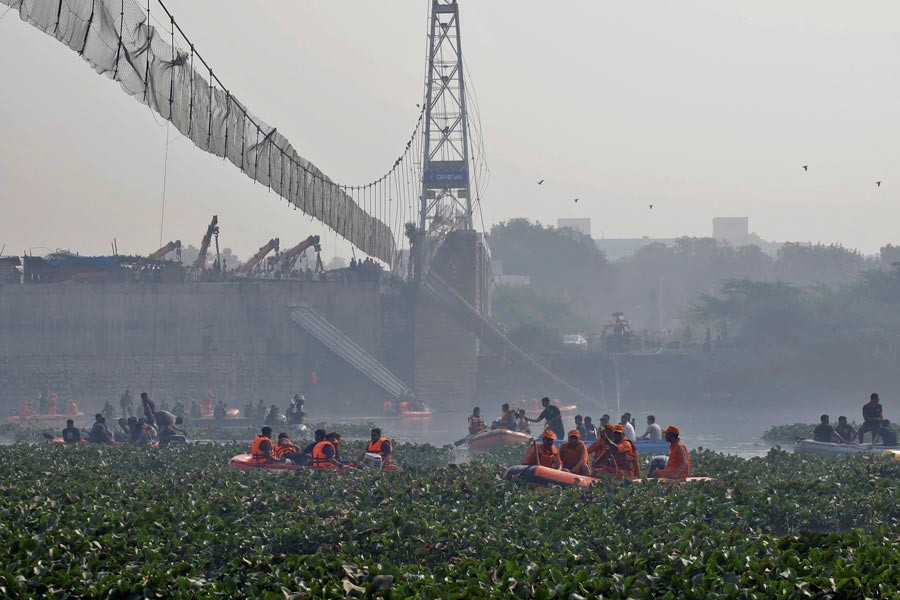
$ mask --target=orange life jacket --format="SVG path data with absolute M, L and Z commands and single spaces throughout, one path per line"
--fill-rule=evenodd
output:
M 267 441 L 271 444 L 271 439 L 267 437 L 257 436 L 252 443 L 251 448 L 251 461 L 257 463 L 266 463 L 272 460 L 267 457 L 265 452 L 261 450 L 260 446 L 263 441 Z M 274 444 L 273 449 L 274 451 Z
M 280 438 L 277 442 L 274 449 L 274 455 L 279 458 L 282 458 L 285 454 L 294 450 L 296 446 L 292 442 L 290 439 L 285 437 L 286 438 Z
M 524 457 L 523 464 L 530 465 L 538 464 L 545 467 L 551 467 L 555 468 L 561 464 L 559 451 L 555 446 L 551 446 L 549 450 L 542 444 L 529 447 Z M 535 451 L 537 451 L 537 462 L 535 459 Z
M 400 404 L 400 408 L 401 412 L 406 412 L 408 409 L 408 404 L 406 401 L 402 401 Z
M 587 449 L 584 443 L 579 440 L 573 443 L 568 441 L 560 445 L 559 450 L 563 468 L 570 469 L 577 467 L 580 462 L 588 464 L 588 458 Z
M 325 453 L 326 446 L 330 447 L 335 450 L 334 445 L 329 441 L 326 440 L 316 443 L 313 449 L 312 456 L 312 466 L 316 468 L 331 469 L 336 469 L 337 467 L 333 463 L 329 462 L 328 457 Z M 335 454 L 331 456 L 334 458 Z
M 383 437 L 375 442 L 370 442 L 367 448 L 367 453 L 373 453 L 378 454 L 382 457 L 383 461 L 382 465 L 388 464 L 390 460 L 390 457 L 384 454 L 381 447 L 384 442 L 388 442 L 389 446 L 389 450 L 392 454 L 392 441 L 388 438 Z

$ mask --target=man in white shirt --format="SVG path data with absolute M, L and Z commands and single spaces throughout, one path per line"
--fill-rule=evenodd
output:
M 622 415 L 620 423 L 624 426 L 625 433 L 625 438 L 632 442 L 636 442 L 636 434 L 633 426 L 631 423 L 631 414 L 627 412 Z
M 656 420 L 654 415 L 649 415 L 647 418 L 647 428 L 643 435 L 638 439 L 645 440 L 662 440 L 662 431 L 660 426 L 655 422 Z

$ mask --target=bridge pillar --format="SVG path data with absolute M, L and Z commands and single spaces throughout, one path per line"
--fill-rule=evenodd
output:
M 414 332 L 414 386 L 419 398 L 437 409 L 448 410 L 454 409 L 467 410 L 471 408 L 475 392 L 479 345 L 477 337 L 464 328 L 436 302 L 424 294 L 418 294 L 415 305 Z M 456 231 L 445 236 L 441 245 L 433 250 L 430 268 L 448 283 L 471 305 L 485 316 L 490 315 L 489 272 L 488 253 L 480 234 L 473 231 Z

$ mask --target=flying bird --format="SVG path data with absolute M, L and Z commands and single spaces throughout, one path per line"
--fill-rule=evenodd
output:
M 541 186 L 544 181 L 544 179 L 542 179 L 536 183 Z
M 803 165 L 802 167 L 804 171 L 808 171 L 808 165 Z
M 579 198 L 575 198 L 574 201 L 576 204 L 579 200 Z
M 653 204 L 650 204 L 649 207 L 650 210 L 652 210 L 654 206 Z
M 882 182 L 880 181 L 876 181 L 876 186 L 879 187 L 880 187 Z

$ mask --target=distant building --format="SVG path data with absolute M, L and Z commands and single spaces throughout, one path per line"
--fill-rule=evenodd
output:
M 749 217 L 717 217 L 712 220 L 713 230 L 712 237 L 718 241 L 724 241 L 736 248 L 743 246 L 755 245 L 768 255 L 775 256 L 782 245 L 781 243 L 766 241 L 756 234 L 749 231 Z
M 575 230 L 587 236 L 591 236 L 591 218 L 557 218 L 557 228 L 561 229 L 567 227 Z
M 715 240 L 727 241 L 734 246 L 739 245 L 743 245 L 750 235 L 749 230 L 749 217 L 717 217 L 712 220 L 713 231 L 712 236 Z

